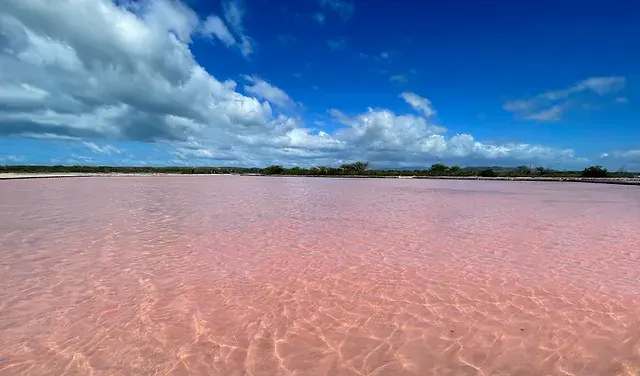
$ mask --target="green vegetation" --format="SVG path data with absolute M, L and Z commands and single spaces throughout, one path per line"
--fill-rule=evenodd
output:
M 478 175 L 481 177 L 497 177 L 497 175 L 495 171 L 491 169 L 485 169 L 481 171 L 480 171 Z
M 430 168 L 418 169 L 370 169 L 367 162 L 358 161 L 353 163 L 343 164 L 338 167 L 317 166 L 308 168 L 300 167 L 286 167 L 278 165 L 274 165 L 262 168 L 224 167 L 129 167 L 107 166 L 62 166 L 8 165 L 4 166 L 0 165 L 0 173 L 148 173 L 201 174 L 250 174 L 283 175 L 328 176 L 354 176 L 383 177 L 387 176 L 446 177 L 559 177 L 575 178 L 582 177 L 590 178 L 605 177 L 633 177 L 639 174 L 621 171 L 610 172 L 599 166 L 592 166 L 581 171 L 568 171 L 548 169 L 541 167 L 531 168 L 526 166 L 510 167 L 469 167 L 449 166 L 439 163 L 433 164 Z
M 601 178 L 608 177 L 609 175 L 608 170 L 600 166 L 592 166 L 585 169 L 584 169 L 581 175 L 582 177 L 595 178 Z
M 0 173 L 96 173 L 162 173 L 185 174 L 214 174 L 237 173 L 261 173 L 263 169 L 257 168 L 216 167 L 158 167 L 136 166 L 98 166 L 76 165 L 6 165 L 4 166 L 0 165 Z
M 263 169 L 262 173 L 269 175 L 279 175 L 285 173 L 286 170 L 281 166 L 279 165 L 272 165 Z
M 368 162 L 363 162 L 359 161 L 354 163 L 341 165 L 340 168 L 345 174 L 358 175 L 366 174 L 368 167 Z

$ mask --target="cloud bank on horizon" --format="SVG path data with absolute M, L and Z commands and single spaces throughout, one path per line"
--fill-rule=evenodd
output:
M 602 150 L 592 156 L 577 152 L 568 139 L 565 146 L 513 140 L 497 137 L 492 141 L 473 136 L 473 128 L 450 130 L 440 122 L 427 90 L 396 90 L 393 97 L 405 103 L 394 108 L 372 104 L 355 111 L 328 104 L 322 121 L 311 122 L 305 104 L 271 81 L 260 71 L 246 71 L 235 79 L 218 75 L 194 54 L 194 43 L 220 44 L 217 54 L 237 54 L 249 62 L 255 58 L 259 40 L 251 35 L 246 19 L 249 4 L 236 0 L 223 0 L 217 13 L 201 14 L 183 2 L 170 0 L 122 1 L 100 0 L 64 0 L 53 5 L 47 0 L 5 0 L 0 10 L 0 136 L 5 146 L 17 142 L 61 143 L 74 150 L 66 161 L 90 162 L 107 160 L 113 163 L 138 164 L 148 163 L 134 145 L 154 145 L 166 151 L 166 155 L 152 162 L 158 164 L 245 165 L 291 164 L 306 165 L 333 164 L 356 160 L 367 160 L 379 167 L 405 167 L 424 166 L 437 161 L 462 164 L 577 166 L 610 161 L 630 166 L 640 166 L 640 149 Z M 628 102 L 625 92 L 629 81 L 623 76 L 593 76 L 567 87 L 504 102 L 503 109 L 524 121 L 557 122 L 570 111 L 580 111 L 588 104 L 604 98 L 619 103 Z M 318 0 L 309 17 L 326 27 L 330 20 L 345 24 L 358 15 L 354 2 L 342 0 Z M 29 150 L 26 146 L 21 155 L 0 150 L 0 163 L 32 162 Z M 335 53 L 346 48 L 346 41 L 338 48 L 332 48 L 331 40 L 347 40 L 340 36 L 326 41 Z M 395 84 L 406 85 L 408 79 L 404 77 Z

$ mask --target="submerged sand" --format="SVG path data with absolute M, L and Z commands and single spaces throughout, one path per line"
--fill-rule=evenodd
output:
M 99 375 L 163 374 L 238 375 L 592 375 L 639 374 L 640 363 L 640 190 L 634 186 L 476 181 L 280 178 L 227 176 L 210 178 L 184 176 L 116 179 L 107 178 L 11 180 L 0 183 L 0 375 L 94 374 Z

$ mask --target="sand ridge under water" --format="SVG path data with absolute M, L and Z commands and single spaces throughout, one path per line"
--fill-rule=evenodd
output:
M 222 177 L 147 177 L 4 181 L 0 185 L 0 375 L 92 374 L 96 375 L 163 374 L 242 375 L 588 375 L 639 374 L 640 365 L 640 191 L 637 187 L 578 184 L 360 179 L 279 178 L 226 176 Z

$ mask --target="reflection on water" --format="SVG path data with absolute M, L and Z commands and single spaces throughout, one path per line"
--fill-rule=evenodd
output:
M 99 375 L 165 374 L 240 375 L 538 375 L 542 374 L 637 375 L 640 370 L 640 191 L 635 187 L 581 184 L 355 179 L 337 179 L 198 176 L 194 177 L 86 178 L 4 181 L 0 189 L 0 375 L 94 374 Z

